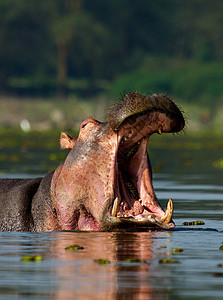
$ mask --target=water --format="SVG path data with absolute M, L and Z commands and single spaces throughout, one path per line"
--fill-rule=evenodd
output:
M 223 170 L 219 162 L 223 158 L 222 146 L 217 143 L 185 139 L 181 138 L 178 144 L 157 142 L 150 149 L 150 156 L 154 171 L 154 187 L 161 204 L 165 206 L 168 199 L 173 198 L 175 207 L 174 218 L 176 229 L 171 231 L 110 233 L 98 232 L 60 232 L 42 233 L 8 232 L 0 233 L 0 299 L 203 299 L 223 299 L 223 251 L 219 250 L 223 240 L 223 193 L 222 176 Z M 45 173 L 48 168 L 58 165 L 57 160 L 52 160 L 52 149 L 42 149 L 28 148 L 26 154 L 16 160 L 0 161 L 0 177 L 33 177 Z M 42 255 L 43 261 L 38 262 L 24 262 L 19 259 L 25 255 Z M 203 220 L 206 225 L 198 226 L 182 226 L 183 222 L 198 221 Z M 81 245 L 84 249 L 72 251 L 64 249 L 71 245 Z M 18 154 L 18 148 L 7 148 L 7 155 Z M 108 264 L 99 264 L 97 259 L 107 259 Z M 6 152 L 6 148 L 0 147 L 0 157 Z M 162 259 L 171 259 L 173 263 L 162 263 Z M 182 252 L 174 252 L 176 248 L 181 248 Z M 60 156 L 62 152 L 55 152 Z

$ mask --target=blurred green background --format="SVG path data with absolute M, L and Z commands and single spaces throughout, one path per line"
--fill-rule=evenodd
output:
M 77 129 L 81 121 L 90 116 L 105 120 L 107 108 L 126 91 L 137 91 L 148 94 L 157 93 L 166 93 L 175 99 L 186 113 L 188 132 L 223 134 L 223 0 L 189 0 L 185 1 L 173 0 L 121 0 L 117 1 L 109 0 L 0 0 L 0 128 L 20 128 L 24 131 L 54 129 Z

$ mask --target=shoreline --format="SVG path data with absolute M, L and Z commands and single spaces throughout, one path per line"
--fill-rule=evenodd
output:
M 0 104 L 1 108 L 0 113 L 0 131 L 7 130 L 15 130 L 27 132 L 37 131 L 41 132 L 55 130 L 61 131 L 70 130 L 79 131 L 80 125 L 83 121 L 90 117 L 102 121 L 106 121 L 107 112 L 114 102 L 105 95 L 101 95 L 94 98 L 83 99 L 75 97 L 71 97 L 66 100 L 59 99 L 30 98 L 0 97 Z M 208 134 L 210 136 L 223 136 L 223 129 L 222 125 L 223 121 L 223 105 L 219 105 L 214 112 L 206 107 L 201 107 L 195 104 L 189 104 L 177 101 L 179 105 L 183 110 L 186 121 L 185 133 L 190 136 L 204 136 Z

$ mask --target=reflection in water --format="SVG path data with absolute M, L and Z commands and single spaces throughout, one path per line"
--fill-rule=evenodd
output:
M 50 248 L 51 252 L 50 257 L 51 255 L 55 258 L 63 261 L 59 264 L 53 265 L 51 271 L 58 279 L 59 285 L 56 289 L 56 293 L 54 290 L 55 286 L 51 292 L 56 295 L 56 299 L 82 299 L 92 297 L 92 299 L 114 299 L 115 287 L 117 280 L 115 269 L 115 265 L 113 264 L 102 266 L 94 262 L 95 259 L 106 258 L 111 261 L 115 261 L 115 246 L 110 235 L 106 234 L 106 235 L 99 233 L 95 235 L 95 233 L 69 233 L 57 233 L 53 242 Z M 66 247 L 75 244 L 81 245 L 85 249 L 75 251 L 65 250 Z
M 154 234 L 149 232 L 145 233 L 66 233 L 61 232 L 55 234 L 55 238 L 51 243 L 49 256 L 61 260 L 61 263 L 55 263 L 51 265 L 51 273 L 50 277 L 57 280 L 58 286 L 53 283 L 50 294 L 58 299 L 139 299 L 154 299 L 154 294 L 161 299 L 169 299 L 162 297 L 165 292 L 157 292 L 151 284 L 150 262 L 153 258 Z M 84 247 L 84 250 L 70 251 L 64 249 L 69 245 L 78 244 Z M 105 265 L 100 265 L 93 260 L 102 258 L 107 259 L 112 263 Z M 133 263 L 125 261 L 128 258 L 134 258 L 144 262 L 137 262 Z M 160 234 L 156 232 L 156 238 Z
M 149 266 L 151 258 L 152 260 L 153 253 L 152 249 L 154 245 L 153 237 L 153 233 L 146 233 L 139 235 L 136 233 L 127 233 L 125 234 L 117 234 L 113 236 L 114 239 L 117 245 L 117 261 L 124 261 L 129 258 L 135 258 L 142 261 L 146 261 L 148 263 L 143 263 L 133 266 L 126 264 L 118 264 L 117 269 L 118 284 L 118 288 L 117 299 L 126 299 L 154 299 L 153 294 L 153 288 L 150 281 L 147 279 L 151 276 Z M 127 281 L 129 285 L 123 285 L 122 282 Z M 123 245 L 123 240 L 125 241 Z

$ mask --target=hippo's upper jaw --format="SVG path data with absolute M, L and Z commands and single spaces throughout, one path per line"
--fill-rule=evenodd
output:
M 152 184 L 152 173 L 147 151 L 148 138 L 154 133 L 171 132 L 178 132 L 182 130 L 185 124 L 183 115 L 171 99 L 164 95 L 154 95 L 150 97 L 144 96 L 137 93 L 129 93 L 123 98 L 121 103 L 110 110 L 108 117 L 108 123 L 101 123 L 92 119 L 85 121 L 82 125 L 78 139 L 74 139 L 62 133 L 61 143 L 63 147 L 72 149 L 68 155 L 63 165 L 55 171 L 52 183 L 52 201 L 57 213 L 58 219 L 61 229 L 92 230 L 115 230 L 119 228 L 145 226 L 150 227 L 157 226 L 165 228 L 171 228 L 175 226 L 172 220 L 173 204 L 171 198 L 168 202 L 166 212 L 163 211 L 155 195 Z

